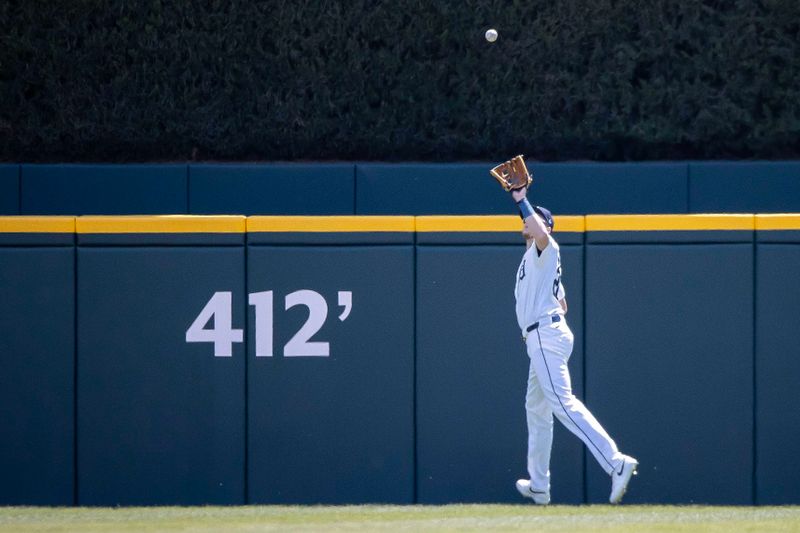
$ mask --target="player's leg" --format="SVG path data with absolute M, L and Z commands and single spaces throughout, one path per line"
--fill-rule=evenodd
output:
M 534 329 L 527 339 L 528 353 L 542 389 L 543 394 L 554 414 L 570 431 L 581 439 L 603 469 L 611 476 L 616 466 L 621 464 L 624 456 L 619 452 L 616 445 L 601 425 L 580 400 L 575 397 L 572 391 L 571 382 L 567 362 L 572 349 L 572 335 L 568 328 L 563 327 Z
M 528 448 L 527 463 L 529 479 L 521 479 L 516 481 L 516 488 L 522 496 L 532 499 L 535 503 L 545 505 L 550 503 L 549 465 L 552 446 L 553 420 L 552 412 L 540 386 L 532 364 L 529 370 L 528 386 L 525 401 L 528 435 Z
M 553 413 L 545 397 L 541 386 L 535 372 L 535 366 L 531 364 L 529 370 L 527 394 L 525 402 L 528 434 L 528 447 L 527 464 L 531 489 L 538 492 L 549 493 L 550 485 L 550 473 L 549 468 L 550 464 L 553 436 Z

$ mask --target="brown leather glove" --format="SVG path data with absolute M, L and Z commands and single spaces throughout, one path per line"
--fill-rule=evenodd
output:
M 501 184 L 505 191 L 510 191 L 523 188 L 529 186 L 532 181 L 532 176 L 528 171 L 522 155 L 519 155 L 509 160 L 496 166 L 490 170 L 490 174 Z

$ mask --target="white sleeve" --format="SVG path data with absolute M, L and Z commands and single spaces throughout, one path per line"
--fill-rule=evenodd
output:
M 563 283 L 564 282 L 559 282 L 559 287 L 558 285 L 556 300 L 560 301 L 565 298 L 565 289 Z
M 532 246 L 536 249 L 537 254 L 534 261 L 534 265 L 537 267 L 542 267 L 545 263 L 545 258 L 549 255 L 554 253 L 558 255 L 558 246 L 552 236 L 548 235 L 548 246 L 540 252 L 539 251 L 535 241 Z

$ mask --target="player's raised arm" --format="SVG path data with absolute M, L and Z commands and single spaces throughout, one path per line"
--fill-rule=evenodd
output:
M 529 248 L 535 241 L 539 253 L 543 251 L 549 244 L 549 233 L 552 229 L 553 223 L 549 211 L 545 210 L 546 215 L 542 213 L 543 208 L 531 206 L 526 197 L 528 187 L 532 182 L 532 177 L 527 168 L 522 155 L 518 155 L 509 160 L 494 167 L 490 170 L 490 175 L 499 182 L 505 191 L 510 192 L 518 207 L 524 223 L 523 235 Z M 544 221 L 541 216 L 548 216 L 548 220 Z
M 549 229 L 541 218 L 534 210 L 527 198 L 527 186 L 520 189 L 512 190 L 511 194 L 518 207 L 525 226 L 523 232 L 527 239 L 532 239 L 536 244 L 538 250 L 542 251 L 549 245 Z

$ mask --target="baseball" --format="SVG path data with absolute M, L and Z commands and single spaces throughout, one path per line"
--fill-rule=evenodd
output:
M 494 29 L 490 29 L 486 31 L 485 35 L 485 39 L 489 42 L 493 42 L 497 40 L 498 36 L 498 32 Z

